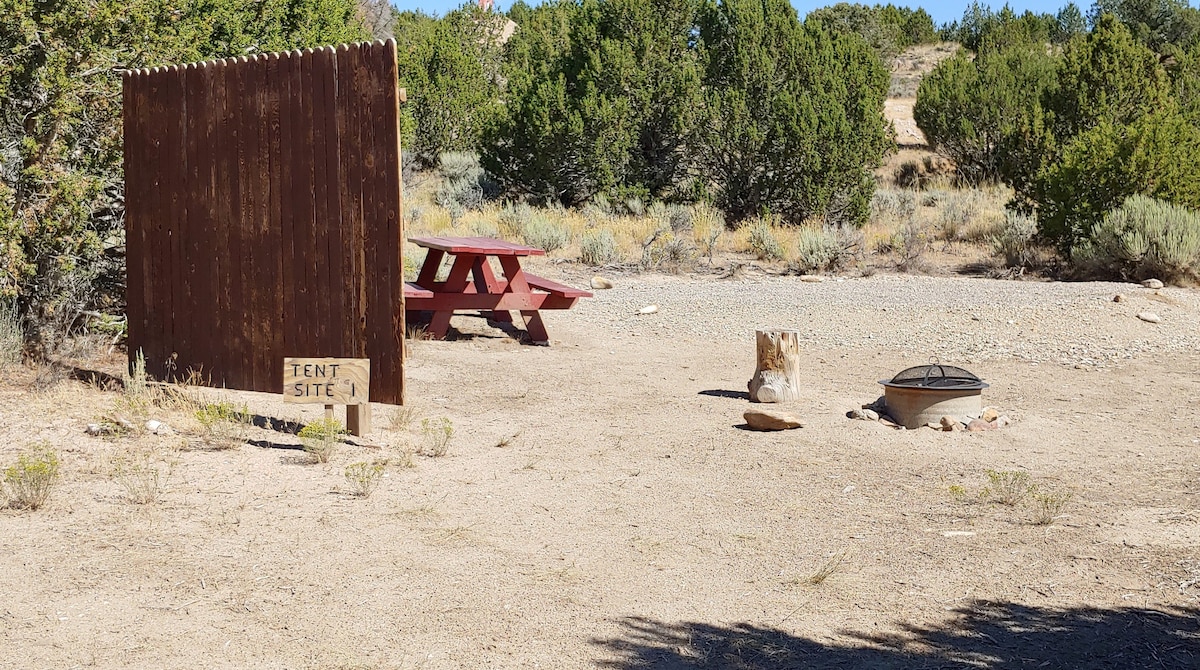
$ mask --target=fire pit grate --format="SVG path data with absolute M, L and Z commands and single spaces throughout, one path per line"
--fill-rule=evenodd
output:
M 885 387 L 904 388 L 952 389 L 957 390 L 981 390 L 989 386 L 978 377 L 965 369 L 954 366 L 937 364 L 910 367 L 900 372 L 890 380 L 880 381 Z

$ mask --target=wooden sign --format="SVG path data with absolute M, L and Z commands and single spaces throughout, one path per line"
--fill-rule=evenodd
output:
M 370 359 L 328 358 L 284 358 L 283 385 L 285 402 L 333 405 L 352 405 L 367 404 L 369 396 Z

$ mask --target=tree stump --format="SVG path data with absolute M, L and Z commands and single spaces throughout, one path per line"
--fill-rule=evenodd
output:
M 750 398 L 752 402 L 772 403 L 799 399 L 799 379 L 800 375 L 798 331 L 792 330 L 756 330 L 757 358 L 755 374 L 748 384 Z

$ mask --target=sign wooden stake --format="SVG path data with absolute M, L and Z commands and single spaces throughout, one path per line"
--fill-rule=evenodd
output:
M 325 418 L 331 421 L 334 417 L 334 404 L 347 405 L 346 429 L 353 435 L 360 436 L 371 430 L 369 404 L 370 359 L 324 358 L 284 358 L 283 378 L 284 400 L 291 403 L 323 404 L 325 408 Z

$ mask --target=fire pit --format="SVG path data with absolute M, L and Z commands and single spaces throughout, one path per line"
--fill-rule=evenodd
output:
M 932 364 L 907 368 L 888 380 L 879 382 L 885 387 L 885 400 L 889 414 L 894 420 L 910 429 L 918 428 L 928 423 L 938 423 L 943 415 L 958 418 L 966 416 L 978 417 L 982 410 L 982 389 L 989 387 L 979 377 L 962 368 L 946 365 Z

